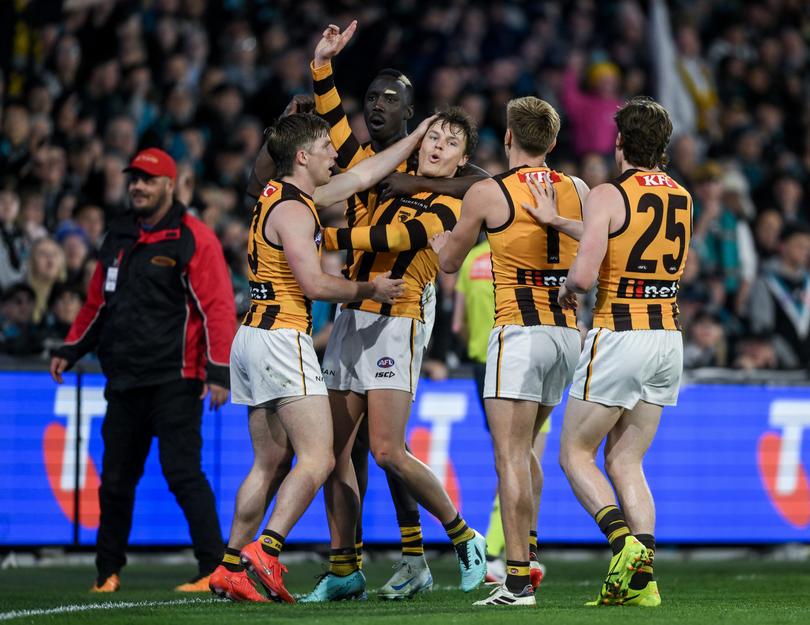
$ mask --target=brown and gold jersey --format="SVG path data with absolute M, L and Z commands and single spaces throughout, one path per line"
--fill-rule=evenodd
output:
M 364 159 L 373 156 L 375 152 L 370 143 L 361 144 L 352 131 L 335 84 L 331 63 L 327 63 L 324 67 L 315 68 L 311 63 L 311 70 L 313 78 L 315 107 L 317 114 L 329 123 L 331 140 L 338 154 L 336 161 L 337 167 L 342 171 L 349 169 Z M 376 204 L 377 195 L 376 186 L 353 195 L 347 200 L 345 214 L 348 227 L 371 225 L 370 213 Z M 398 165 L 397 172 L 415 173 L 419 155 L 415 152 L 410 159 Z M 350 248 L 347 252 L 347 262 L 343 274 L 348 278 L 351 274 L 350 269 L 355 260 L 353 252 Z
M 679 330 L 676 296 L 687 256 L 692 230 L 692 198 L 687 191 L 663 172 L 632 169 L 625 172 L 613 182 L 623 197 L 626 213 L 625 222 L 619 230 L 609 235 L 607 251 L 599 272 L 597 301 L 594 312 L 594 327 L 605 327 L 616 331 L 658 329 Z
M 414 318 L 424 321 L 422 306 L 422 294 L 426 285 L 435 280 L 438 270 L 438 259 L 428 244 L 431 237 L 446 230 L 452 230 L 460 216 L 461 200 L 447 196 L 424 192 L 410 196 L 399 196 L 380 205 L 372 213 L 370 226 L 349 228 L 325 228 L 324 242 L 327 249 L 356 249 L 354 263 L 350 266 L 350 279 L 360 281 L 367 281 L 382 273 L 391 272 L 391 278 L 403 278 L 406 292 L 392 304 L 383 304 L 370 300 L 345 304 L 346 308 L 357 309 L 389 316 Z
M 582 204 L 574 182 L 570 177 L 545 167 L 533 167 L 521 166 L 494 177 L 501 188 L 509 205 L 510 217 L 504 225 L 487 231 L 492 253 L 493 272 L 495 287 L 495 326 L 518 325 L 524 326 L 553 325 L 576 328 L 576 318 L 573 311 L 562 309 L 557 302 L 559 290 L 576 255 L 578 241 L 549 226 L 542 226 L 522 207 L 522 203 L 533 204 L 534 200 L 527 183 L 527 179 L 534 178 L 544 183 L 553 182 L 557 196 L 557 210 L 562 217 L 578 221 L 582 220 Z
M 292 200 L 299 202 L 302 215 L 308 211 L 315 220 L 313 236 L 316 245 L 320 251 L 322 237 L 320 224 L 314 202 L 311 197 L 290 183 L 272 179 L 265 187 L 253 210 L 248 241 L 248 275 L 251 297 L 251 305 L 242 323 L 247 326 L 265 329 L 289 328 L 308 333 L 312 331 L 311 301 L 305 296 L 288 263 L 283 247 L 273 243 L 265 237 L 265 224 L 272 210 L 281 202 Z

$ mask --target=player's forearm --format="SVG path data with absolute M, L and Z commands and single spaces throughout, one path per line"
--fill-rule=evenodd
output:
M 323 273 L 304 288 L 304 294 L 310 299 L 338 303 L 356 301 L 372 297 L 375 292 L 373 284 L 369 282 L 355 282 Z
M 409 236 L 408 229 L 404 225 L 386 226 L 379 226 L 348 228 L 324 228 L 324 242 L 327 250 L 332 251 L 349 249 L 372 252 L 398 252 L 416 249 L 413 238 Z M 427 236 L 420 237 L 418 250 L 428 246 Z
M 597 279 L 598 275 L 598 270 L 592 271 L 577 265 L 576 260 L 567 274 L 565 284 L 567 289 L 578 294 L 584 294 L 590 291 Z
M 476 174 L 461 177 L 449 178 L 434 178 L 422 176 L 416 176 L 414 181 L 418 186 L 419 192 L 429 192 L 459 198 L 463 198 L 466 193 L 472 185 L 488 177 L 485 173 L 481 175 Z
M 551 222 L 549 225 L 560 232 L 564 233 L 578 241 L 581 239 L 584 229 L 583 222 L 564 218 L 557 215 Z
M 438 256 L 439 266 L 442 271 L 446 273 L 454 273 L 458 272 L 466 255 L 459 245 L 451 237 L 446 244 L 441 250 Z
M 416 149 L 421 141 L 422 135 L 411 133 L 384 150 L 360 162 L 350 170 L 358 176 L 360 187 L 357 191 L 367 189 L 375 185 L 390 173 L 394 172 L 401 163 L 407 160 Z

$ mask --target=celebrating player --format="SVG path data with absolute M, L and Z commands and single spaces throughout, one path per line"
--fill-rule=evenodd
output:
M 244 573 L 247 565 L 274 599 L 290 602 L 295 601 L 284 587 L 278 558 L 286 535 L 307 507 L 333 467 L 331 420 L 321 370 L 311 343 L 311 300 L 352 301 L 367 298 L 389 306 L 403 291 L 403 281 L 381 273 L 369 281 L 350 281 L 328 275 L 321 270 L 319 254 L 323 237 L 315 205 L 330 205 L 377 182 L 415 148 L 431 120 L 426 120 L 415 133 L 350 171 L 329 180 L 336 153 L 330 142 L 327 123 L 312 114 L 296 114 L 281 118 L 268 132 L 268 147 L 280 176 L 267 184 L 255 208 L 249 233 L 248 258 L 252 304 L 236 335 L 231 352 L 231 379 L 234 403 L 249 405 L 249 426 L 256 460 L 237 497 L 236 513 L 229 545 L 222 563 L 211 577 L 210 586 L 213 592 L 238 600 L 263 601 Z M 266 507 L 266 474 L 289 465 L 291 454 L 296 456 L 296 465 L 281 480 L 273 513 L 260 539 L 241 548 L 250 538 Z
M 464 199 L 461 219 L 451 233 L 438 234 L 432 243 L 439 256 L 441 270 L 456 272 L 485 225 L 491 248 L 495 293 L 495 327 L 490 334 L 484 390 L 487 417 L 494 445 L 500 503 L 506 543 L 506 581 L 476 605 L 535 605 L 535 599 L 530 577 L 530 528 L 536 527 L 542 472 L 531 445 L 555 405 L 561 401 L 564 388 L 570 382 L 581 347 L 574 312 L 561 310 L 556 298 L 576 252 L 577 240 L 582 233 L 581 208 L 587 189 L 583 182 L 547 168 L 546 155 L 554 148 L 561 123 L 557 112 L 547 103 L 531 96 L 510 101 L 507 107 L 507 129 L 504 140 L 510 170 L 473 186 Z
M 661 601 L 652 571 L 655 513 L 654 504 L 641 464 L 656 433 L 663 407 L 676 403 L 682 373 L 682 339 L 679 329 L 676 296 L 680 277 L 685 265 L 692 229 L 692 202 L 690 194 L 662 171 L 672 126 L 667 110 L 649 98 L 633 98 L 618 111 L 615 117 L 619 132 L 614 153 L 622 175 L 612 182 L 593 188 L 584 207 L 584 232 L 576 259 L 558 296 L 567 313 L 575 307 L 577 293 L 587 292 L 598 278 L 598 293 L 594 316 L 594 328 L 589 332 L 571 387 L 561 438 L 560 462 L 579 501 L 593 516 L 610 543 L 613 552 L 608 575 L 593 605 L 612 604 L 658 606 Z M 595 454 L 604 439 L 607 479 L 595 464 Z

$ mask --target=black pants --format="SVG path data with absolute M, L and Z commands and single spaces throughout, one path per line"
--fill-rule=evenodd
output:
M 97 538 L 96 565 L 100 581 L 117 572 L 127 563 L 125 553 L 131 528 L 136 487 L 142 475 L 153 436 L 158 437 L 160 464 L 170 489 L 182 509 L 189 526 L 195 556 L 199 563 L 199 575 L 209 575 L 221 560 L 224 548 L 213 492 L 201 467 L 202 438 L 201 433 L 202 402 L 199 398 L 202 388 L 200 381 L 182 380 L 159 385 L 123 390 L 106 389 L 107 411 L 102 427 L 104 447 L 100 492 L 100 522 Z

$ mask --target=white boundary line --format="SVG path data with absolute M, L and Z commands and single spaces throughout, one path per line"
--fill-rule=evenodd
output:
M 123 609 L 180 605 L 207 604 L 221 602 L 222 600 L 214 598 L 206 599 L 198 598 L 183 599 L 160 601 L 116 602 L 112 602 L 77 604 L 60 606 L 55 608 L 19 610 L 0 613 L 0 621 L 29 617 L 71 613 L 98 610 L 104 610 Z

